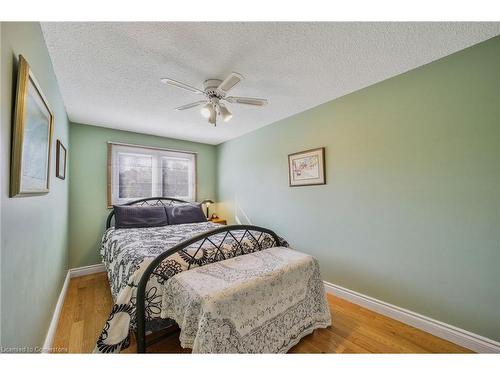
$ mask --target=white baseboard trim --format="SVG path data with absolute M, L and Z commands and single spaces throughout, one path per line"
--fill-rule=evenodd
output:
M 71 278 L 83 276 L 106 271 L 104 264 L 94 264 L 96 265 L 85 266 L 83 267 L 73 268 L 69 270 L 70 276 Z
M 465 347 L 478 353 L 500 353 L 500 343 L 490 339 L 417 313 L 365 295 L 334 284 L 326 281 L 324 281 L 326 292 L 347 300 L 366 308 L 404 323 L 461 346 Z M 53 342 L 59 318 L 65 298 L 69 283 L 70 278 L 88 275 L 105 271 L 104 264 L 97 264 L 88 266 L 69 269 L 67 274 L 56 305 L 42 349 L 43 354 L 49 352 Z
M 391 304 L 362 294 L 334 284 L 324 281 L 326 292 L 347 300 L 361 306 L 404 323 L 461 346 L 469 349 L 478 353 L 500 353 L 500 343 L 490 339 L 462 329 L 436 320 L 417 313 Z
M 60 315 L 64 302 L 69 284 L 70 276 L 70 272 L 68 271 L 55 307 L 51 321 L 44 342 L 42 349 L 42 353 L 49 353 L 51 350 L 58 323 Z

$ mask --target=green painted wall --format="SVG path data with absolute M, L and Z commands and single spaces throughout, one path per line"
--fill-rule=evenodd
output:
M 70 150 L 67 117 L 56 79 L 40 27 L 39 23 L 14 23 L 2 22 L 1 27 L 0 89 L 1 103 L 0 131 L 1 137 L 0 155 L 1 182 L 1 346 L 6 347 L 40 347 L 43 343 L 67 269 L 68 259 L 67 253 L 68 213 L 68 182 L 55 178 L 55 149 L 56 139 L 60 139 Z M 55 115 L 55 123 L 50 181 L 50 193 L 42 196 L 15 198 L 8 198 L 9 186 L 11 129 L 17 67 L 17 58 L 18 54 L 23 54 L 29 63 Z
M 492 39 L 419 68 L 324 104 L 218 146 L 218 187 L 219 213 L 234 220 L 234 212 L 246 223 L 245 216 L 253 223 L 272 228 L 288 239 L 293 247 L 311 253 L 319 259 L 324 279 L 348 288 L 500 341 L 500 36 Z M 288 188 L 287 154 L 321 146 L 326 146 L 327 186 Z
M 197 152 L 197 174 L 198 182 L 197 199 L 210 198 L 215 198 L 216 174 L 216 147 L 211 145 L 178 140 L 88 125 L 71 124 L 70 140 L 72 148 L 69 150 L 72 160 L 69 177 L 70 185 L 70 234 L 69 247 L 70 251 L 69 262 L 70 268 L 100 263 L 99 246 L 102 235 L 105 228 L 105 221 L 109 211 L 107 207 L 107 142 L 111 141 Z

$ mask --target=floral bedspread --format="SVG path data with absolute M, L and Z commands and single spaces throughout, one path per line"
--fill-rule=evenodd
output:
M 317 328 L 324 328 L 331 325 L 331 318 L 318 263 L 313 257 L 284 247 L 275 247 L 268 249 L 221 261 L 181 273 L 169 279 L 163 286 L 161 317 L 174 319 L 181 328 L 180 338 L 181 346 L 191 348 L 194 353 L 285 353 L 303 337 Z
M 136 327 L 136 316 L 135 312 L 137 287 L 141 277 L 148 265 L 159 255 L 175 245 L 196 235 L 219 227 L 218 223 L 205 222 L 201 223 L 172 225 L 162 227 L 123 229 L 108 228 L 103 236 L 100 251 L 102 259 L 107 271 L 114 303 L 111 313 L 96 344 L 94 352 L 107 353 L 119 352 L 129 346 L 130 334 Z M 224 232 L 211 238 L 216 245 L 224 241 L 220 251 L 208 241 L 198 250 L 200 243 L 193 244 L 182 252 L 174 254 L 163 261 L 149 281 L 146 288 L 146 315 L 147 327 L 153 327 L 166 321 L 161 318 L 162 289 L 165 283 L 169 278 L 183 271 L 199 266 L 274 246 L 274 241 L 270 235 L 251 232 L 246 234 L 244 230 L 232 232 L 239 241 L 224 236 Z M 281 245 L 288 246 L 284 240 Z

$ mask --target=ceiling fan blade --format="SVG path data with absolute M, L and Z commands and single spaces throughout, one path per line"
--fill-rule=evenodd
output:
M 204 92 L 196 88 L 178 81 L 168 78 L 163 78 L 159 80 L 163 83 L 177 87 L 194 93 L 199 94 L 204 94 Z
M 208 102 L 209 101 L 204 100 L 203 101 L 199 101 L 188 104 L 175 108 L 175 110 L 184 110 L 188 109 L 204 104 Z
M 247 105 L 262 106 L 266 105 L 268 103 L 267 99 L 254 98 L 246 97 L 234 97 L 230 96 L 223 99 L 231 103 L 245 104 Z
M 222 91 L 226 93 L 230 90 L 242 80 L 245 78 L 240 74 L 235 72 L 233 72 L 221 82 L 217 88 L 217 89 Z

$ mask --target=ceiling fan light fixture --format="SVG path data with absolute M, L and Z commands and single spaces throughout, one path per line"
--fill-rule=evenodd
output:
M 210 116 L 208 118 L 208 122 L 212 124 L 216 124 L 217 113 L 216 112 L 213 106 L 211 107 Z
M 231 120 L 232 118 L 232 114 L 225 105 L 221 104 L 219 104 L 220 111 L 220 115 L 222 116 L 224 122 L 227 122 Z
M 214 109 L 211 103 L 207 103 L 207 104 L 203 106 L 200 110 L 202 116 L 206 118 L 210 118 L 213 112 L 214 113 L 215 113 Z
M 209 79 L 204 81 L 204 89 L 202 90 L 185 83 L 168 78 L 162 78 L 161 82 L 171 86 L 186 90 L 196 94 L 203 94 L 205 98 L 196 102 L 190 103 L 174 108 L 179 111 L 183 111 L 192 108 L 201 106 L 200 111 L 201 115 L 208 120 L 209 123 L 216 126 L 218 115 L 225 122 L 229 122 L 232 118 L 232 113 L 225 105 L 225 103 L 239 104 L 243 104 L 251 106 L 263 106 L 267 104 L 267 100 L 258 98 L 248 97 L 227 96 L 228 91 L 232 90 L 244 78 L 241 74 L 234 72 L 223 80 L 217 79 Z

